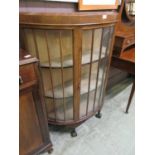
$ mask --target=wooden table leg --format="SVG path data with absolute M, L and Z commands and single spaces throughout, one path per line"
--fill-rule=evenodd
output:
M 135 90 L 135 80 L 134 80 L 131 91 L 128 102 L 126 109 L 126 112 L 124 113 L 128 113 L 129 108 L 134 94 Z

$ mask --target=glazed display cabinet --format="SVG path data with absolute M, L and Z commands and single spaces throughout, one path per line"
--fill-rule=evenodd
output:
M 21 43 L 31 54 L 39 59 L 40 63 L 40 73 L 43 85 L 44 95 L 48 116 L 48 124 L 68 126 L 72 128 L 71 136 L 76 136 L 75 127 L 94 115 L 101 117 L 100 111 L 104 102 L 105 89 L 113 42 L 115 25 L 117 21 L 117 13 L 113 12 L 79 12 L 72 8 L 66 9 L 64 13 L 60 8 L 58 9 L 55 7 L 47 13 L 41 11 L 35 7 L 36 10 L 32 9 L 35 13 L 31 15 L 30 10 L 26 11 L 21 8 L 20 13 L 20 37 Z

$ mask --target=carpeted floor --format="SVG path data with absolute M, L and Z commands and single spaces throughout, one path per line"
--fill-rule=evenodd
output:
M 93 117 L 91 118 L 76 129 L 78 136 L 73 138 L 71 137 L 69 132 L 63 132 L 53 131 L 50 128 L 50 137 L 53 144 L 54 152 L 53 150 L 52 155 L 134 155 L 135 150 L 135 120 L 134 101 L 134 97 L 128 114 L 124 113 L 127 103 L 128 98 L 131 90 L 131 81 L 127 80 L 114 87 L 108 91 L 102 111 L 102 118 L 100 119 Z M 40 155 L 48 155 L 48 153 L 44 153 Z

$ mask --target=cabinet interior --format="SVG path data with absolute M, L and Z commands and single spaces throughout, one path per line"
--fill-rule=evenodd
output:
M 43 84 L 44 94 L 48 116 L 49 118 L 54 119 L 59 121 L 63 121 L 74 120 L 74 84 L 74 68 L 75 60 L 73 59 L 74 49 L 74 29 L 38 29 L 24 28 L 21 33 L 22 33 L 27 50 L 30 51 L 32 56 L 36 56 L 39 60 L 40 71 L 41 77 Z M 107 62 L 109 58 L 109 54 L 113 32 L 113 26 L 109 26 L 100 28 L 81 29 L 82 36 L 82 40 L 78 40 L 82 42 L 80 72 L 81 70 L 80 83 L 80 94 L 79 113 L 80 117 L 85 117 L 90 113 L 94 111 L 102 104 L 105 77 L 107 66 Z

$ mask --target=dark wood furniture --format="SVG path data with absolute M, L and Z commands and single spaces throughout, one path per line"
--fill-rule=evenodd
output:
M 135 37 L 134 14 L 134 0 L 122 0 L 122 3 L 120 7 L 119 8 L 119 20 L 116 26 L 115 43 L 114 42 L 113 58 L 114 56 L 118 57 L 121 57 L 121 54 L 126 53 L 130 49 L 134 48 L 135 44 Z M 128 78 L 129 77 L 129 73 L 125 71 L 118 67 L 119 68 L 115 68 L 115 67 L 111 65 L 109 72 L 108 84 L 107 85 L 107 90 L 112 88 L 111 87 L 113 86 Z
M 113 56 L 112 57 L 111 65 L 114 67 L 118 68 L 129 73 L 133 75 L 135 75 L 135 48 L 133 48 L 128 51 L 124 53 L 123 54 L 121 57 Z
M 114 56 L 113 55 L 112 60 L 111 64 L 112 66 L 120 69 L 133 75 L 134 77 L 135 75 L 135 50 L 133 47 L 133 49 L 126 53 L 123 53 L 123 56 L 122 54 L 121 58 Z M 128 103 L 126 109 L 126 113 L 128 113 L 129 108 L 134 94 L 135 88 L 135 80 L 133 80 L 133 84 L 130 95 L 128 101 Z
M 107 92 L 108 91 L 114 87 L 116 85 L 130 77 L 130 75 L 128 73 L 121 70 L 112 66 L 111 65 L 109 70 L 108 77 L 108 82 L 106 88 Z
M 79 125 L 97 113 L 97 117 L 101 117 L 100 111 L 103 105 L 107 75 L 111 58 L 114 35 L 115 25 L 118 19 L 118 14 L 114 11 L 92 11 L 82 12 L 78 11 L 78 5 L 70 3 L 39 2 L 35 3 L 26 3 L 22 2 L 20 6 L 20 33 L 22 45 L 31 52 L 31 54 L 37 57 L 40 61 L 40 71 L 42 79 L 44 94 L 48 116 L 48 120 L 49 124 L 69 127 L 73 128 L 71 135 L 76 137 L 75 127 Z
M 129 0 L 123 0 L 122 3 L 121 8 L 120 6 L 119 19 L 120 19 L 116 27 L 115 40 L 112 58 L 111 65 L 112 66 L 124 71 L 133 75 L 134 77 L 135 73 L 135 26 L 134 17 L 132 13 L 132 17 L 129 13 L 126 6 L 128 4 L 126 3 L 131 3 Z M 128 113 L 128 110 L 134 93 L 135 85 L 135 81 L 133 81 L 133 85 L 126 110 L 126 113 Z M 133 0 L 132 1 L 133 4 Z
M 123 56 L 121 55 L 127 52 L 130 52 L 130 49 L 134 48 L 135 44 L 135 22 L 133 17 L 130 17 L 126 9 L 126 2 L 127 4 L 126 0 L 122 0 L 122 4 L 120 8 L 119 15 L 119 22 L 117 24 L 116 28 L 115 39 L 113 55 L 119 57 Z
M 37 70 L 38 70 L 38 61 L 37 59 L 32 57 L 24 51 L 20 50 L 19 72 L 19 125 L 19 151 L 20 155 L 35 155 L 46 150 L 50 152 L 52 151 L 52 146 L 51 142 L 49 138 L 49 134 L 48 130 L 47 121 L 44 102 L 41 94 L 40 89 Z
M 126 109 L 126 113 L 128 113 L 129 108 L 131 104 L 132 99 L 135 91 L 135 80 L 134 80 L 131 91 L 128 101 L 128 103 Z

